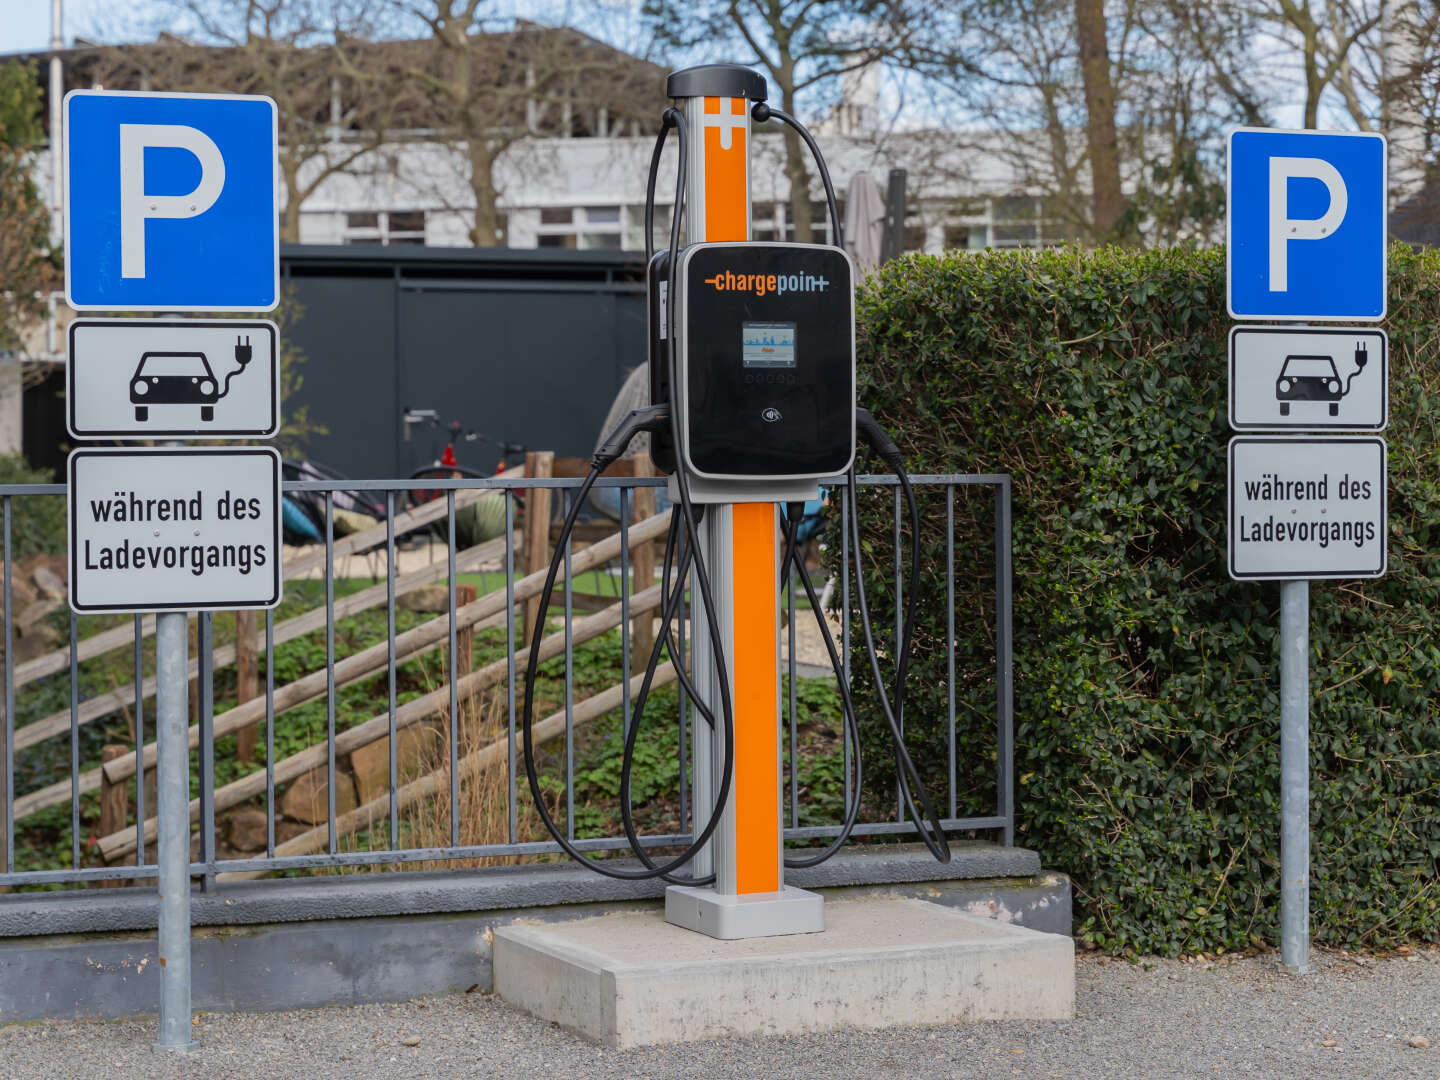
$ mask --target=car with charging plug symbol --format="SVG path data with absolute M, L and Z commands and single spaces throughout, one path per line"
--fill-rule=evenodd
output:
M 148 420 L 150 407 L 154 405 L 199 405 L 201 422 L 213 421 L 216 403 L 228 394 L 232 379 L 247 367 L 254 354 L 248 338 L 237 338 L 233 355 L 240 368 L 226 376 L 223 386 L 217 381 L 206 354 L 199 352 L 148 351 L 143 354 L 130 382 L 130 400 L 135 409 L 135 420 L 142 421 Z
M 1333 357 L 1326 355 L 1312 355 L 1294 354 L 1286 356 L 1281 370 L 1276 380 L 1276 394 L 1280 415 L 1289 416 L 1292 402 L 1315 402 L 1328 404 L 1329 415 L 1338 416 L 1340 401 L 1350 392 L 1350 385 L 1363 370 L 1368 359 L 1365 345 L 1358 342 L 1354 356 L 1355 370 L 1343 384 Z

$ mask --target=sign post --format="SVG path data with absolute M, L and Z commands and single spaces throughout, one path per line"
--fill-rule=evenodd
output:
M 1236 319 L 1297 320 L 1289 325 L 1232 328 L 1230 339 L 1229 420 L 1235 431 L 1379 432 L 1387 422 L 1388 341 L 1377 329 L 1310 327 L 1304 323 L 1371 322 L 1385 318 L 1387 306 L 1386 140 L 1377 134 L 1241 129 L 1231 132 L 1227 147 L 1227 311 Z M 1380 577 L 1386 569 L 1386 449 L 1383 440 L 1282 435 L 1269 438 L 1236 436 L 1229 446 L 1228 561 L 1232 578 L 1280 580 L 1281 784 L 1281 963 L 1292 974 L 1313 972 L 1309 956 L 1309 579 L 1319 577 Z
M 76 612 L 157 611 L 156 652 L 160 1018 L 157 1051 L 191 1051 L 188 612 L 275 606 L 281 597 L 279 456 L 271 448 L 186 448 L 158 450 L 74 450 L 68 464 L 70 602 Z M 265 312 L 278 304 L 277 109 L 268 97 L 72 90 L 63 100 L 66 301 L 77 311 Z M 173 319 L 81 319 L 70 328 L 67 355 L 67 423 L 76 439 L 270 437 L 278 430 L 278 330 L 268 321 Z

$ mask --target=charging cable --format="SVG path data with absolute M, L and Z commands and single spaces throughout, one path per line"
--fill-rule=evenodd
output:
M 1368 350 L 1365 342 L 1356 342 L 1353 359 L 1357 369 L 1348 376 L 1342 396 L 1348 396 L 1354 379 L 1362 373 L 1368 361 Z
M 614 431 L 606 435 L 592 459 L 590 470 L 568 509 L 540 597 L 525 676 L 522 733 L 526 775 L 536 809 L 549 834 L 574 860 L 606 876 L 626 880 L 642 880 L 660 877 L 675 881 L 674 872 L 686 865 L 704 848 L 718 827 L 731 790 L 734 768 L 734 724 L 728 670 L 708 571 L 701 549 L 697 514 L 683 469 L 676 472 L 685 551 L 676 591 L 665 598 L 664 612 L 669 620 L 684 590 L 685 571 L 693 567 L 709 630 L 710 646 L 717 677 L 725 749 L 713 812 L 690 846 L 667 862 L 657 865 L 644 854 L 636 836 L 631 841 L 644 866 L 641 870 L 610 866 L 590 859 L 563 834 L 546 805 L 535 764 L 533 730 L 534 691 L 547 610 L 573 527 L 590 491 L 603 470 L 623 453 L 630 440 L 642 431 L 658 432 L 668 425 L 678 446 L 679 428 L 675 410 L 663 405 L 633 411 Z M 678 252 L 688 150 L 688 133 L 683 115 L 672 106 L 665 111 L 654 157 L 656 162 L 668 128 L 676 127 L 679 157 L 671 226 L 671 253 Z M 677 361 L 674 333 L 666 341 L 673 386 Z M 638 700 L 626 746 L 631 750 L 644 702 Z M 658 641 L 641 688 L 647 692 L 658 661 Z M 678 259 L 671 257 L 669 269 L 670 296 L 675 297 Z M 713 724 L 706 705 L 685 678 L 681 682 Z M 686 880 L 694 885 L 713 881 L 713 877 Z M 653 220 L 653 197 L 647 211 L 647 224 Z M 683 658 L 675 652 L 677 673 L 683 666 Z
M 240 367 L 226 375 L 221 391 L 217 396 L 217 400 L 227 396 L 233 379 L 244 371 L 253 358 L 253 350 L 248 334 L 242 338 L 238 334 L 234 350 L 234 358 Z
M 918 605 L 920 565 L 920 521 L 917 501 L 898 447 L 866 409 L 856 408 L 856 428 L 869 444 L 894 470 L 908 506 L 911 529 L 910 575 L 895 674 L 894 702 L 889 698 L 880 666 L 869 615 L 863 568 L 859 564 L 861 545 L 858 518 L 858 493 L 854 466 L 847 475 L 849 526 L 857 561 L 857 597 L 868 657 L 879 703 L 889 727 L 895 754 L 901 797 L 925 846 L 940 863 L 949 863 L 951 854 L 941 821 L 904 742 L 903 723 L 906 681 Z
M 816 142 L 807 128 L 794 117 L 784 111 L 762 101 L 755 104 L 751 110 L 752 119 L 757 122 L 764 122 L 775 119 L 792 128 L 806 144 L 816 164 L 826 195 L 828 211 L 831 220 L 835 247 L 844 248 L 843 224 L 840 218 L 835 192 L 828 168 Z

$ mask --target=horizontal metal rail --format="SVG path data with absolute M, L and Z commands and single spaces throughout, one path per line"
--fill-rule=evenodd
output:
M 200 857 L 189 870 L 209 888 L 224 888 L 228 876 L 300 871 L 319 873 L 464 860 L 508 860 L 552 856 L 561 850 L 531 822 L 528 789 L 518 782 L 517 653 L 522 664 L 530 633 L 522 623 L 549 558 L 549 518 L 563 512 L 582 479 L 509 476 L 480 479 L 423 479 L 439 501 L 409 510 L 415 480 L 328 480 L 285 482 L 285 494 L 323 494 L 322 545 L 299 558 L 326 571 L 323 579 L 289 588 L 315 589 L 313 608 L 263 614 L 252 639 L 263 673 L 254 705 L 224 707 L 244 721 L 215 725 L 213 679 L 241 661 L 224 616 L 202 616 L 197 640 L 204 655 L 191 669 L 204 712 L 198 744 L 192 728 L 192 769 L 200 770 Z M 155 879 L 154 796 L 132 763 L 153 760 L 153 655 L 147 651 L 148 619 L 69 615 L 62 601 L 38 601 L 16 612 L 16 539 L 34 498 L 66 495 L 65 485 L 0 485 L 4 551 L 4 767 L 0 777 L 0 887 L 94 886 Z M 913 476 L 929 531 L 943 523 L 947 693 L 944 827 L 955 832 L 992 831 L 1008 843 L 1014 832 L 1009 476 L 981 473 Z M 666 478 L 601 478 L 593 524 L 607 523 L 612 537 L 584 559 L 576 541 L 550 607 L 546 653 L 565 666 L 550 692 L 563 697 L 546 736 L 547 772 L 568 782 L 562 814 L 574 834 L 574 778 L 584 727 L 631 700 L 631 678 L 645 667 L 632 642 L 656 616 L 654 581 L 635 580 L 636 562 L 650 568 L 661 530 L 640 520 L 641 493 L 664 491 Z M 388 810 L 355 836 L 336 827 L 348 817 L 335 800 L 337 785 L 354 785 L 349 755 L 363 747 L 387 755 Z M 488 564 L 457 548 L 458 493 L 494 491 L 505 499 L 504 534 L 480 549 Z M 849 677 L 855 559 L 846 530 L 833 530 L 822 562 L 838 612 L 844 676 Z M 961 616 L 993 625 L 994 657 L 956 659 L 957 556 L 964 556 L 964 589 L 993 597 L 993 609 Z M 994 687 L 987 752 L 966 758 L 956 732 L 961 678 Z M 318 790 L 321 808 L 303 827 L 330 831 L 317 852 L 279 854 L 284 832 L 299 827 L 281 814 L 280 796 L 302 781 Z M 439 779 L 422 786 L 430 829 L 393 798 L 421 765 L 400 761 L 399 744 L 417 723 L 442 744 L 423 766 Z M 575 652 L 597 636 L 621 639 L 614 686 L 585 700 L 575 685 Z M 789 590 L 786 670 L 792 678 L 781 724 L 791 763 L 803 758 L 795 680 L 816 674 L 797 659 L 797 625 L 809 618 Z M 909 560 L 895 476 L 859 476 L 860 487 L 895 491 L 875 497 L 896 550 L 865 570 L 897 589 L 888 572 Z M 463 790 L 476 774 L 467 728 L 472 712 L 486 728 L 488 799 L 497 800 L 488 832 L 466 817 Z M 388 507 L 385 517 L 347 543 L 334 537 L 336 499 L 351 491 L 373 493 Z M 221 850 L 217 813 L 249 807 L 265 812 L 264 850 Z M 647 848 L 689 844 L 687 714 L 677 708 L 679 831 L 641 837 Z M 798 844 L 837 836 L 840 824 L 801 824 L 801 773 L 786 773 L 784 838 Z M 278 729 L 294 748 L 292 711 L 303 704 L 322 710 L 323 719 L 300 768 L 276 759 Z M 431 630 L 396 627 L 407 592 L 437 581 L 447 596 Z M 68 620 L 68 640 L 51 644 L 59 658 L 25 682 L 17 682 L 18 650 L 47 621 L 51 640 Z M 337 598 L 336 555 L 368 550 L 385 582 Z M 957 494 L 963 489 L 990 489 L 988 534 L 957 532 Z M 904 839 L 916 829 L 892 804 L 887 820 L 871 805 L 854 831 L 855 837 Z M 397 526 L 430 529 L 432 556 L 424 566 L 403 565 Z M 492 626 L 505 650 L 503 658 L 471 673 L 473 635 Z M 384 634 L 375 662 L 345 664 L 367 646 L 349 643 L 362 616 Z M 577 848 L 598 854 L 627 852 L 628 842 L 616 835 L 573 837 Z M 231 739 L 246 730 L 263 731 L 250 762 L 234 763 Z M 286 675 L 310 637 L 320 641 L 321 667 L 310 657 L 300 675 Z M 106 633 L 129 655 L 109 656 L 84 642 Z M 529 537 L 525 526 L 549 503 L 543 536 Z M 830 481 L 832 512 L 847 499 L 843 476 Z M 481 579 L 479 601 L 458 584 L 466 570 Z M 399 683 L 439 679 L 403 701 Z M 55 814 L 67 817 L 71 841 L 60 848 Z M 126 754 L 99 749 L 127 729 Z M 972 736 L 979 716 L 973 692 L 964 707 Z M 688 603 L 677 627 L 680 642 L 689 640 Z M 216 798 L 239 783 L 244 799 Z M 215 782 L 216 757 L 231 787 Z M 105 865 L 101 850 L 130 864 Z M 376 732 L 346 737 L 364 723 Z M 610 614 L 596 612 L 597 589 Z M 993 792 L 988 810 L 975 792 Z M 437 659 L 417 668 L 428 649 Z M 485 700 L 465 700 L 475 687 Z

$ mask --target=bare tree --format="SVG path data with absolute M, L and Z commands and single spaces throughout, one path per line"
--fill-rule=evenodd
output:
M 867 66 L 896 51 L 897 30 L 904 24 L 893 20 L 875 3 L 863 0 L 646 0 L 645 11 L 662 42 L 689 53 L 707 52 L 716 60 L 735 60 L 764 67 L 781 109 L 798 116 L 800 100 L 823 101 L 841 75 Z M 790 216 L 796 241 L 809 242 L 813 234 L 811 179 L 807 151 L 797 134 L 787 126 L 784 130 Z
M 655 68 L 577 31 L 522 22 L 507 25 L 488 18 L 486 0 L 400 0 L 401 15 L 420 21 L 429 31 L 428 39 L 385 43 L 391 61 L 411 89 L 407 127 L 464 154 L 474 216 L 469 239 L 479 247 L 503 242 L 504 228 L 497 206 L 500 196 L 497 168 L 505 152 L 521 140 L 540 137 L 603 134 L 621 131 L 642 118 L 648 131 L 659 117 L 655 105 L 663 91 Z
M 1249 87 L 1237 81 L 1236 95 L 1216 91 L 1216 79 L 1246 70 L 1236 63 L 1241 27 L 1218 20 L 1204 24 L 1203 50 L 1188 39 L 1195 22 L 1186 0 L 1003 0 L 964 0 L 954 5 L 905 4 L 910 25 L 905 61 L 950 95 L 952 123 L 980 127 L 980 141 L 1009 165 L 1018 191 L 1039 195 L 1053 223 L 1046 229 L 1049 237 L 1071 236 L 1093 242 L 1165 243 L 1209 238 L 1222 212 L 1218 131 L 1241 117 L 1236 102 Z
M 395 117 L 405 108 L 404 85 L 367 40 L 377 26 L 381 0 L 348 0 L 339 4 L 317 0 L 168 0 L 170 17 L 186 31 L 185 37 L 165 32 L 154 44 L 115 46 L 103 50 L 90 61 L 91 77 L 102 84 L 186 92 L 228 92 L 269 95 L 277 104 L 280 173 L 286 194 L 281 238 L 298 243 L 300 212 L 305 201 L 331 176 L 355 170 L 385 142 Z
M 1125 209 L 1125 198 L 1121 186 L 1120 161 L 1116 127 L 1116 100 L 1107 32 L 1104 0 L 1074 0 L 1074 20 L 1079 62 L 1086 108 L 1086 132 L 1092 191 L 1091 224 L 1096 235 L 1103 238 L 1113 236 Z

